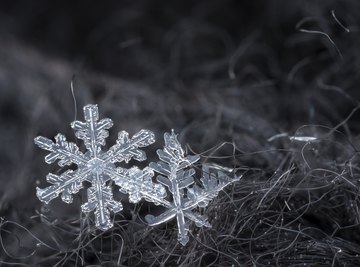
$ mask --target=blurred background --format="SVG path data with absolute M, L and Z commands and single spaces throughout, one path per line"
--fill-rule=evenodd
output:
M 2 264 L 77 266 L 96 263 L 102 266 L 238 266 L 292 266 L 305 263 L 311 266 L 356 266 L 360 263 L 358 252 L 360 243 L 357 156 L 359 131 L 360 67 L 360 1 L 237 1 L 233 0 L 181 1 L 144 0 L 134 1 L 34 1 L 0 1 L 0 197 L 1 235 L 0 257 Z M 148 152 L 148 159 L 155 160 L 155 149 L 163 144 L 162 134 L 174 128 L 190 153 L 202 154 L 202 162 L 210 161 L 247 171 L 243 181 L 222 196 L 207 210 L 214 228 L 195 231 L 189 246 L 182 248 L 176 243 L 176 221 L 154 230 L 148 228 L 142 220 L 149 209 L 146 204 L 134 205 L 126 203 L 124 212 L 116 217 L 117 227 L 114 232 L 95 235 L 81 227 L 80 203 L 84 193 L 70 206 L 58 200 L 44 207 L 35 195 L 35 186 L 46 187 L 45 174 L 60 170 L 54 165 L 49 167 L 43 160 L 45 153 L 34 146 L 33 138 L 42 135 L 50 138 L 61 132 L 72 141 L 76 141 L 69 125 L 75 118 L 82 119 L 82 107 L 89 103 L 98 103 L 101 117 L 109 117 L 115 122 L 106 143 L 108 147 L 114 142 L 118 131 L 125 130 L 132 134 L 143 128 L 156 132 L 157 142 Z M 308 144 L 307 136 L 323 141 Z M 288 180 L 279 183 L 284 172 Z M 297 195 L 299 187 L 308 189 Z M 223 216 L 225 224 L 216 221 Z M 73 93 L 77 103 L 74 107 Z

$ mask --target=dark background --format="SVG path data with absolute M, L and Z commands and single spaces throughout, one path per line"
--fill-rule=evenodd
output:
M 304 266 L 359 266 L 360 237 L 358 147 L 359 121 L 360 11 L 360 1 L 153 1 L 24 1 L 0 1 L 0 196 L 1 236 L 0 258 L 5 267 L 11 263 L 45 266 L 53 265 L 66 266 L 97 264 L 104 266 L 208 266 Z M 111 232 L 102 233 L 89 231 L 83 224 L 85 216 L 80 214 L 81 194 L 70 206 L 56 199 L 48 206 L 42 205 L 35 195 L 35 186 L 44 187 L 46 174 L 60 169 L 43 162 L 44 152 L 34 146 L 32 139 L 38 135 L 51 137 L 60 131 L 74 141 L 74 135 L 69 126 L 76 116 L 70 85 L 72 80 L 77 104 L 77 117 L 82 119 L 82 106 L 89 103 L 98 103 L 101 117 L 110 117 L 115 123 L 107 140 L 108 147 L 114 142 L 117 132 L 124 129 L 132 134 L 143 128 L 154 130 L 158 142 L 147 152 L 149 160 L 155 160 L 155 149 L 162 145 L 162 133 L 174 128 L 190 152 L 202 154 L 202 162 L 214 162 L 230 167 L 241 168 L 245 174 L 239 183 L 219 195 L 205 211 L 209 216 L 212 229 L 200 229 L 191 224 L 190 242 L 184 249 L 176 241 L 176 221 L 154 228 L 147 227 L 142 218 L 154 207 L 144 202 L 137 205 L 128 204 L 123 196 L 124 211 L 115 216 L 115 227 Z M 316 138 L 315 142 L 305 142 L 307 137 Z

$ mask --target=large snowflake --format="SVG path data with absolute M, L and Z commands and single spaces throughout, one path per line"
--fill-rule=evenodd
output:
M 136 167 L 128 169 L 120 167 L 116 167 L 114 163 L 119 163 L 125 161 L 127 163 L 132 159 L 143 162 L 146 158 L 145 152 L 138 148 L 147 146 L 155 142 L 154 134 L 151 131 L 145 130 L 138 131 L 131 139 L 126 131 L 119 132 L 118 138 L 115 144 L 106 152 L 102 151 L 101 147 L 105 145 L 105 140 L 109 135 L 107 130 L 112 127 L 113 123 L 111 119 L 106 118 L 99 121 L 99 115 L 97 105 L 88 105 L 84 107 L 84 114 L 85 122 L 75 121 L 70 125 L 76 132 L 76 137 L 84 142 L 87 152 L 85 153 L 80 152 L 78 146 L 74 143 L 66 141 L 65 135 L 59 134 L 55 136 L 55 143 L 50 139 L 40 136 L 35 139 L 35 143 L 41 148 L 51 152 L 45 157 L 45 161 L 49 164 L 53 163 L 57 160 L 60 167 L 68 166 L 74 164 L 78 166 L 76 170 L 67 169 L 59 175 L 49 173 L 46 180 L 52 185 L 43 189 L 37 188 L 37 195 L 40 200 L 47 203 L 61 194 L 62 200 L 67 203 L 71 203 L 73 199 L 72 194 L 76 193 L 83 188 L 83 182 L 86 181 L 92 183 L 87 192 L 88 201 L 82 205 L 82 211 L 86 213 L 94 211 L 96 227 L 102 230 L 106 230 L 112 227 L 113 225 L 110 219 L 110 211 L 116 213 L 122 210 L 122 204 L 113 199 L 112 188 L 108 185 L 108 181 L 112 180 L 120 187 L 120 191 L 129 194 L 130 201 L 134 203 L 139 202 L 143 196 L 150 195 L 156 198 L 161 199 L 166 196 L 166 191 L 162 185 L 152 183 L 153 172 L 149 167 L 142 170 Z
M 157 150 L 160 161 L 156 163 L 150 163 L 150 167 L 158 173 L 157 180 L 160 184 L 166 186 L 172 195 L 172 202 L 153 196 L 147 199 L 166 207 L 167 211 L 156 217 L 149 215 L 145 216 L 146 221 L 152 226 L 164 223 L 176 217 L 178 228 L 178 241 L 185 246 L 189 239 L 188 235 L 189 227 L 189 221 L 194 221 L 197 227 L 205 226 L 210 227 L 207 217 L 193 210 L 197 207 L 206 207 L 213 198 L 217 196 L 218 192 L 231 183 L 240 179 L 240 177 L 231 178 L 221 171 L 206 164 L 203 165 L 202 170 L 201 187 L 195 184 L 194 177 L 195 171 L 191 166 L 201 158 L 197 155 L 186 155 L 174 132 L 164 134 L 165 146 L 163 150 Z M 185 218 L 189 219 L 186 222 Z

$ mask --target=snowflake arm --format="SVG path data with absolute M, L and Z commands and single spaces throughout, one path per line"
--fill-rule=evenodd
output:
M 86 159 L 85 159 L 83 154 L 79 150 L 76 144 L 71 142 L 67 142 L 65 136 L 61 134 L 57 134 L 55 137 L 55 143 L 51 140 L 45 137 L 39 136 L 34 139 L 35 144 L 39 146 L 40 148 L 51 152 L 45 158 L 45 162 L 49 164 L 54 163 L 57 159 L 59 167 L 63 167 L 66 165 L 71 165 L 72 163 L 79 164 L 86 163 Z
M 201 179 L 202 185 L 203 185 L 203 189 L 195 184 L 192 188 L 188 188 L 187 194 L 188 200 L 184 205 L 184 209 L 190 209 L 196 207 L 196 206 L 201 207 L 206 207 L 211 200 L 218 195 L 219 192 L 232 183 L 239 180 L 240 177 L 231 178 L 222 172 L 217 170 L 217 174 L 210 171 L 209 165 L 204 164 L 202 170 L 203 175 Z
M 75 134 L 77 138 L 83 140 L 86 147 L 88 151 L 90 151 L 92 157 L 96 157 L 101 150 L 101 146 L 105 146 L 105 140 L 109 135 L 107 130 L 113 126 L 112 120 L 107 118 L 103 119 L 98 122 L 99 116 L 98 109 L 96 105 L 88 105 L 84 107 L 84 114 L 85 122 L 77 121 L 72 122 L 71 126 L 76 132 Z
M 153 202 L 158 205 L 160 203 L 165 206 L 170 206 L 170 203 L 163 199 L 166 197 L 166 190 L 162 185 L 153 183 L 152 178 L 154 174 L 153 170 L 151 168 L 147 167 L 142 170 L 137 167 L 133 167 L 129 169 L 120 168 L 116 168 L 115 172 L 112 170 L 110 170 L 110 174 L 113 178 L 114 182 L 120 187 L 120 191 L 125 194 L 129 194 L 129 201 L 132 203 L 137 203 L 143 198 L 149 202 Z
M 70 170 L 67 170 L 59 176 L 51 173 L 48 174 L 46 179 L 48 183 L 54 184 L 44 189 L 37 188 L 37 196 L 39 199 L 47 204 L 53 199 L 57 197 L 61 194 L 62 200 L 66 203 L 71 203 L 73 200 L 72 194 L 76 193 L 83 187 L 82 184 L 88 172 L 87 169 L 81 172 L 78 170 L 74 171 Z
M 238 179 L 239 178 L 231 179 L 220 170 L 215 174 L 209 172 L 209 166 L 204 165 L 203 170 L 203 176 L 201 180 L 203 189 L 196 185 L 194 179 L 195 170 L 191 166 L 201 158 L 197 155 L 186 155 L 179 142 L 174 132 L 164 134 L 165 145 L 163 149 L 157 151 L 160 161 L 156 163 L 150 163 L 150 167 L 159 174 L 156 179 L 162 185 L 166 186 L 172 195 L 172 201 L 166 206 L 168 210 L 158 216 L 148 215 L 145 218 L 150 225 L 156 225 L 164 223 L 176 217 L 178 228 L 178 241 L 184 246 L 188 241 L 189 222 L 184 218 L 195 222 L 198 227 L 206 226 L 211 227 L 206 216 L 200 214 L 192 210 L 197 207 L 204 207 L 208 205 L 209 201 L 215 197 L 224 187 Z
M 114 163 L 115 162 L 119 162 L 124 161 L 127 163 L 133 158 L 138 161 L 142 161 L 146 160 L 146 155 L 143 151 L 138 148 L 145 147 L 155 142 L 155 138 L 154 133 L 148 130 L 141 130 L 130 139 L 129 134 L 125 131 L 121 131 L 118 136 L 118 138 L 115 145 L 110 148 L 106 154 L 105 159 L 110 162 Z
M 95 213 L 95 224 L 97 228 L 104 231 L 112 227 L 113 223 L 110 220 L 110 211 L 115 213 L 120 212 L 123 208 L 121 203 L 113 200 L 113 195 L 111 187 L 108 186 L 99 179 L 99 177 L 96 177 L 92 185 L 87 191 L 88 198 L 88 202 L 81 206 L 83 212 L 88 213 L 95 210 L 94 215 Z
M 50 139 L 40 136 L 35 139 L 35 143 L 41 148 L 51 152 L 45 157 L 45 161 L 49 164 L 53 163 L 58 160 L 58 165 L 62 167 L 74 164 L 78 166 L 76 170 L 65 170 L 61 175 L 49 174 L 46 179 L 52 185 L 43 189 L 37 188 L 37 195 L 40 200 L 47 203 L 61 194 L 61 197 L 64 202 L 69 203 L 73 200 L 72 195 L 76 193 L 83 188 L 83 182 L 87 181 L 91 183 L 91 187 L 87 190 L 88 196 L 88 202 L 82 205 L 82 211 L 87 213 L 94 211 L 96 227 L 102 230 L 106 230 L 112 227 L 110 216 L 110 211 L 115 213 L 121 211 L 122 207 L 121 203 L 114 200 L 111 188 L 106 184 L 110 180 L 116 180 L 117 184 L 121 187 L 125 180 L 120 180 L 114 163 L 123 161 L 127 162 L 133 159 L 140 161 L 145 159 L 145 153 L 138 147 L 144 147 L 154 142 L 154 134 L 147 130 L 142 130 L 136 134 L 130 139 L 128 135 L 125 131 L 120 132 L 117 142 L 108 152 L 102 152 L 101 147 L 105 145 L 105 139 L 109 136 L 108 129 L 112 127 L 113 123 L 110 119 L 105 119 L 99 120 L 99 115 L 97 105 L 87 105 L 83 108 L 85 121 L 75 121 L 70 125 L 75 131 L 76 137 L 84 141 L 87 152 L 83 154 L 74 143 L 67 142 L 65 136 L 58 134 L 55 138 L 55 143 Z M 160 190 L 160 185 L 155 185 L 154 190 Z M 127 179 L 131 180 L 133 177 L 128 174 Z M 137 194 L 129 191 L 128 193 L 132 196 Z

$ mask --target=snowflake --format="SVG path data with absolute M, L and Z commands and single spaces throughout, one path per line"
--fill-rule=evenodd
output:
M 157 217 L 150 215 L 145 216 L 146 221 L 152 226 L 166 222 L 176 217 L 178 229 L 178 241 L 185 246 L 189 239 L 188 235 L 189 227 L 189 221 L 185 222 L 185 218 L 196 223 L 196 226 L 200 227 L 204 226 L 211 227 L 206 216 L 192 210 L 198 207 L 206 207 L 213 198 L 225 187 L 231 183 L 240 179 L 240 177 L 230 178 L 221 171 L 216 173 L 210 172 L 210 166 L 206 164 L 203 165 L 202 172 L 203 174 L 201 179 L 202 187 L 195 184 L 194 177 L 195 171 L 191 166 L 201 158 L 197 155 L 186 155 L 173 130 L 171 134 L 167 133 L 164 134 L 165 146 L 163 150 L 159 149 L 157 153 L 161 161 L 157 163 L 150 163 L 151 168 L 160 174 L 156 178 L 159 183 L 167 187 L 172 195 L 172 202 L 152 196 L 148 197 L 148 201 L 153 201 L 169 209 Z
M 49 173 L 46 180 L 52 185 L 43 189 L 37 188 L 37 195 L 40 200 L 47 203 L 61 194 L 62 200 L 67 203 L 71 203 L 73 199 L 72 195 L 78 192 L 83 186 L 84 181 L 90 182 L 91 186 L 87 190 L 88 201 L 81 206 L 83 212 L 87 213 L 94 211 L 96 228 L 106 230 L 112 227 L 113 225 L 110 219 L 110 211 L 116 213 L 122 210 L 122 204 L 113 199 L 112 188 L 108 185 L 108 181 L 112 180 L 120 187 L 120 191 L 129 194 L 130 201 L 134 203 L 138 202 L 144 194 L 148 194 L 160 199 L 166 196 L 166 191 L 164 187 L 158 184 L 153 184 L 151 179 L 153 172 L 149 167 L 142 170 L 136 167 L 125 169 L 120 167 L 116 167 L 115 163 L 125 162 L 127 163 L 132 159 L 143 162 L 146 158 L 145 152 L 138 148 L 147 146 L 155 142 L 154 134 L 148 130 L 142 130 L 136 133 L 131 139 L 126 131 L 119 132 L 117 142 L 106 152 L 101 151 L 101 147 L 105 145 L 105 140 L 109 135 L 107 130 L 112 127 L 113 123 L 111 119 L 106 118 L 99 121 L 99 117 L 97 105 L 86 105 L 84 108 L 84 114 L 85 122 L 75 121 L 70 125 L 76 132 L 76 137 L 84 142 L 87 152 L 85 153 L 80 152 L 78 146 L 74 143 L 66 141 L 65 135 L 59 134 L 55 136 L 55 143 L 50 139 L 40 136 L 35 138 L 35 143 L 41 148 L 51 152 L 45 157 L 45 161 L 49 164 L 53 163 L 57 160 L 60 167 L 69 166 L 73 164 L 77 165 L 77 170 L 68 169 L 59 175 Z M 144 193 L 139 193 L 140 189 Z

